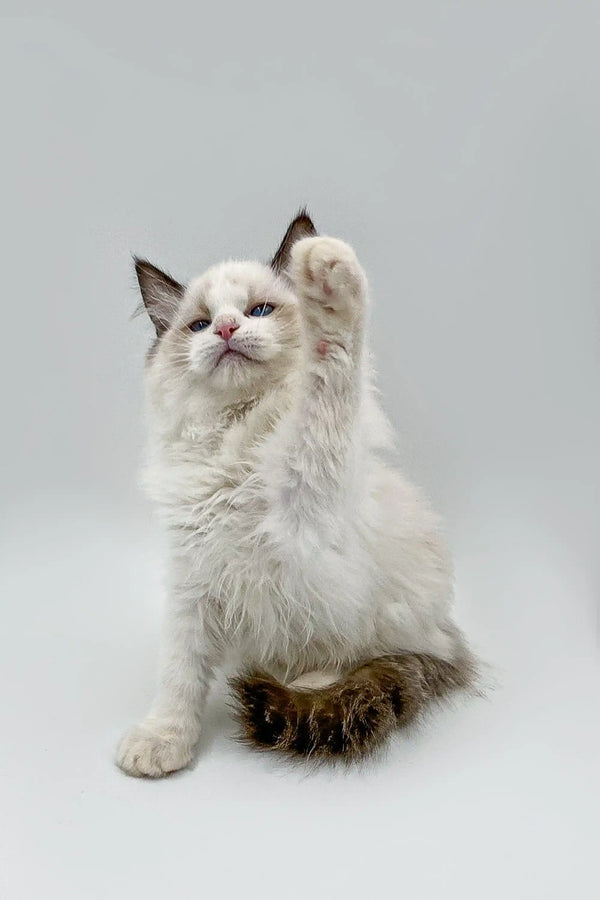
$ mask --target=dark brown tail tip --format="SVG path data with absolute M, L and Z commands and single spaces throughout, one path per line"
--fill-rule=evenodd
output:
M 318 759 L 335 758 L 357 759 L 365 756 L 382 743 L 395 725 L 395 718 L 390 701 L 376 685 L 350 679 L 331 687 L 312 691 L 290 690 L 264 673 L 252 673 L 233 679 L 230 683 L 234 693 L 234 707 L 246 741 L 260 749 L 280 750 L 294 755 Z
M 242 727 L 243 737 L 249 743 L 263 750 L 278 750 L 313 759 L 361 759 L 380 747 L 395 728 L 405 726 L 419 718 L 427 706 L 473 684 L 477 671 L 475 661 L 469 656 L 450 663 L 424 654 L 407 654 L 377 658 L 360 666 L 344 678 L 329 687 L 313 690 L 289 689 L 266 673 L 253 671 L 230 681 L 234 696 L 234 708 Z
M 285 687 L 264 673 L 254 672 L 229 680 L 234 696 L 234 712 L 242 727 L 244 736 L 247 741 L 263 749 L 285 749 L 287 732 L 290 726 L 290 719 L 293 719 L 293 705 L 290 701 L 289 692 Z

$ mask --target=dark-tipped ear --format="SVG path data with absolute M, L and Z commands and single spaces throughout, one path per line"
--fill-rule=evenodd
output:
M 294 244 L 301 239 L 307 237 L 315 236 L 317 232 L 313 223 L 306 209 L 302 208 L 297 214 L 290 224 L 277 251 L 272 259 L 270 265 L 277 274 L 286 270 L 289 264 L 291 251 Z
M 185 290 L 183 286 L 168 275 L 144 259 L 134 257 L 135 270 L 142 298 L 147 311 L 159 337 L 166 331 L 173 319 Z

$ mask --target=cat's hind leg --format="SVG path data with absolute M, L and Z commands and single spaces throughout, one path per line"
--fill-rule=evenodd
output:
M 341 677 L 338 671 L 326 670 L 317 670 L 304 673 L 289 684 L 288 687 L 295 689 L 306 689 L 310 690 L 323 688 L 336 682 Z

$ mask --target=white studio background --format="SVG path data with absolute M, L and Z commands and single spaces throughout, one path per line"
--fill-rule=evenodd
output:
M 278 897 L 545 898 L 592 895 L 598 839 L 598 587 L 600 404 L 598 346 L 600 5 L 557 0 L 253 3 L 5 2 L 0 22 L 2 282 L 2 541 L 0 653 L 0 896 L 8 900 L 185 897 Z M 399 432 L 399 458 L 444 515 L 457 563 L 457 614 L 498 683 L 488 696 L 435 714 L 421 731 L 397 738 L 385 759 L 357 771 L 305 773 L 237 746 L 222 694 L 214 697 L 196 769 L 159 783 L 128 779 L 111 765 L 119 734 L 143 713 L 152 693 L 163 595 L 160 528 L 134 486 L 144 433 L 140 390 L 149 323 L 129 318 L 136 304 L 130 254 L 141 253 L 184 279 L 227 255 L 269 257 L 295 209 L 307 202 L 319 228 L 353 242 L 370 275 L 374 299 L 371 334 L 386 406 Z

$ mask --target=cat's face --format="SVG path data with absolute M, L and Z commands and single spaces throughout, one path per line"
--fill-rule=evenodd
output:
M 294 364 L 300 343 L 301 327 L 298 302 L 290 283 L 283 274 L 294 241 L 315 231 L 309 218 L 303 214 L 294 220 L 271 264 L 231 261 L 214 266 L 184 287 L 147 262 L 136 260 L 136 270 L 145 306 L 156 328 L 157 339 L 149 355 L 148 363 L 153 383 L 187 388 L 201 383 L 206 390 L 228 402 L 258 394 L 285 376 Z
M 211 268 L 187 287 L 174 317 L 159 341 L 149 365 L 168 369 L 192 380 L 201 380 L 210 389 L 217 392 L 246 394 L 282 376 L 288 371 L 292 356 L 299 345 L 300 327 L 297 299 L 286 283 L 267 266 L 251 262 L 227 262 Z

